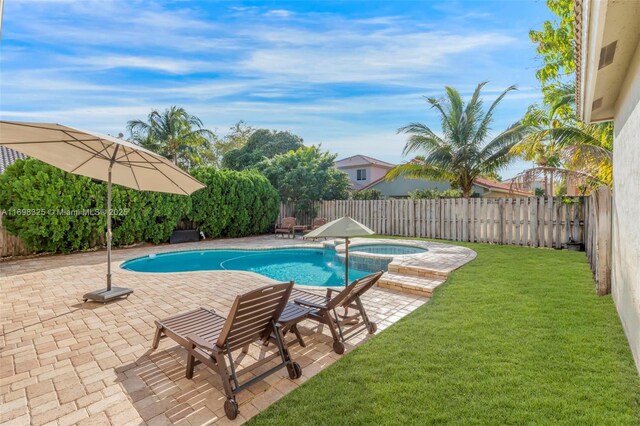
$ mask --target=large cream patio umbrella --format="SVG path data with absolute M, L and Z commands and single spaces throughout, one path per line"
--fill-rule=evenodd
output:
M 345 287 L 349 284 L 348 274 L 349 264 L 349 238 L 352 237 L 372 235 L 376 233 L 364 225 L 347 216 L 341 218 L 330 222 L 312 231 L 305 235 L 306 238 L 330 237 L 337 238 L 345 238 Z
M 84 300 L 92 300 L 103 302 L 131 294 L 133 290 L 120 287 L 111 287 L 111 191 L 112 183 L 143 191 L 152 191 L 188 195 L 205 186 L 201 183 L 163 157 L 129 142 L 109 136 L 77 129 L 57 124 L 22 122 L 0 121 L 0 144 L 74 174 L 89 177 L 107 182 L 107 289 L 88 293 L 83 296 Z

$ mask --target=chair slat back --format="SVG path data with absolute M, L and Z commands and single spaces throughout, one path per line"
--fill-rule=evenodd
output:
M 217 342 L 217 346 L 225 349 L 228 344 L 231 351 L 253 342 L 267 338 L 273 330 L 273 325 L 279 318 L 286 305 L 293 287 L 293 282 L 289 282 L 262 287 L 239 296 L 236 298 Z
M 329 301 L 328 306 L 331 309 L 340 306 L 346 307 L 355 301 L 355 298 L 360 296 L 373 286 L 380 278 L 383 275 L 384 271 L 380 271 L 359 279 L 352 282 L 343 290 Z
M 279 228 L 284 228 L 286 229 L 291 228 L 296 225 L 296 218 L 294 217 L 286 217 L 284 218 L 283 218 Z
M 321 226 L 325 225 L 327 223 L 327 219 L 325 218 L 315 218 L 312 223 L 312 229 L 316 229 Z

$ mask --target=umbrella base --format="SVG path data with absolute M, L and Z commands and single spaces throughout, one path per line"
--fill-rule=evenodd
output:
M 112 300 L 123 297 L 128 297 L 134 290 L 127 288 L 113 287 L 109 290 L 104 289 L 88 293 L 83 296 L 84 302 L 86 302 L 89 300 L 98 302 L 105 303 Z

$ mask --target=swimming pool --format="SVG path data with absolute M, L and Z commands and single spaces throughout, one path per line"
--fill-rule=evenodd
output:
M 337 286 L 344 285 L 345 279 L 344 265 L 333 250 L 312 248 L 292 248 L 288 249 L 240 250 L 216 250 L 216 249 L 155 254 L 129 260 L 122 264 L 121 268 L 132 271 L 162 273 L 223 270 L 239 270 L 255 272 L 278 281 L 284 281 L 294 280 L 296 284 L 320 286 Z M 373 272 L 350 267 L 349 272 L 349 281 L 360 278 Z
M 358 252 L 374 254 L 393 255 L 405 255 L 423 253 L 429 250 L 428 249 L 419 247 L 393 244 L 369 244 L 365 245 L 350 246 L 349 250 L 351 252 Z

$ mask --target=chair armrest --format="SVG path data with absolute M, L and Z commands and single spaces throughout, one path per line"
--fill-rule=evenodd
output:
M 321 305 L 301 299 L 294 299 L 294 303 L 298 304 L 299 305 L 317 309 L 326 309 L 326 305 Z
M 216 349 L 215 345 L 210 342 L 205 340 L 198 336 L 194 334 L 190 334 L 186 336 L 187 340 L 196 346 L 204 348 L 208 350 L 216 350 Z
M 328 299 L 330 299 L 332 295 L 333 291 L 331 288 L 327 288 L 326 295 L 324 296 Z

